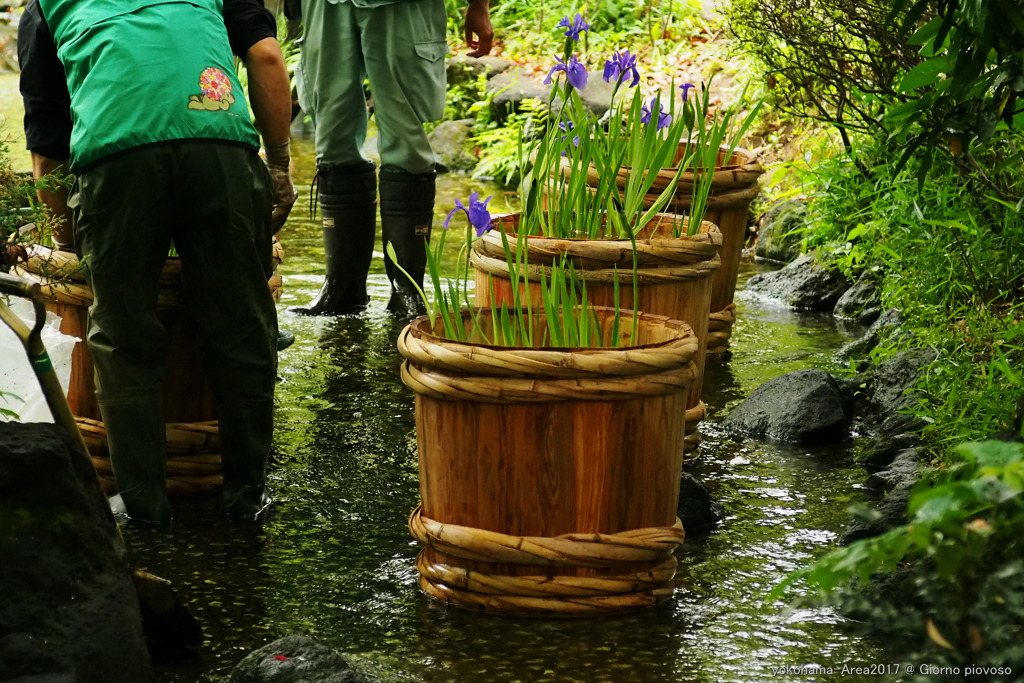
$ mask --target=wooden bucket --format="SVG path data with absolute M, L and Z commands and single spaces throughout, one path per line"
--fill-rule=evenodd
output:
M 706 412 L 701 401 L 701 392 L 709 319 L 712 277 L 720 262 L 718 254 L 722 241 L 718 228 L 710 222 L 703 222 L 700 233 L 691 237 L 673 237 L 679 217 L 661 213 L 641 233 L 636 240 L 639 282 L 639 311 L 684 321 L 691 327 L 698 340 L 699 348 L 694 360 L 697 374 L 689 395 L 686 452 L 695 455 L 700 439 L 698 426 Z M 527 241 L 531 300 L 540 301 L 540 277 L 558 257 L 568 256 L 586 283 L 588 299 L 597 306 L 614 306 L 615 279 L 619 279 L 619 307 L 632 310 L 634 304 L 632 281 L 633 276 L 632 245 L 627 239 L 604 239 L 596 240 L 529 237 Z M 497 302 L 511 301 L 511 283 L 500 232 L 491 231 L 475 242 L 470 261 L 474 264 L 477 304 L 489 306 L 492 284 Z M 515 249 L 515 231 L 518 225 L 519 213 L 495 216 L 491 223 L 507 232 L 510 248 Z
M 728 149 L 723 147 L 719 151 L 704 218 L 718 226 L 722 233 L 721 266 L 713 276 L 711 303 L 712 319 L 710 323 L 716 334 L 708 339 L 708 353 L 719 353 L 726 350 L 735 318 L 735 308 L 733 303 L 741 256 L 745 241 L 751 203 L 758 193 L 758 181 L 763 169 L 752 153 L 738 148 L 727 158 Z M 665 210 L 677 214 L 685 214 L 689 211 L 694 184 L 699 180 L 700 174 L 688 169 L 681 175 L 676 195 Z M 645 206 L 651 206 L 669 184 L 679 169 L 675 167 L 660 170 L 645 201 Z M 631 168 L 623 167 L 616 176 L 619 187 L 625 187 Z M 683 159 L 689 143 L 682 142 L 673 162 L 677 164 Z M 588 181 L 593 185 L 597 184 L 596 169 L 591 169 Z
M 167 370 L 164 385 L 164 402 L 167 425 L 167 487 L 169 491 L 186 494 L 214 493 L 220 489 L 222 478 L 215 400 L 204 371 L 198 327 L 184 309 L 180 259 L 172 257 L 165 262 L 157 304 L 158 317 L 165 330 L 167 343 Z M 107 492 L 116 492 L 104 428 L 95 393 L 94 367 L 86 342 L 88 308 L 94 299 L 75 254 L 32 244 L 27 250 L 29 259 L 14 268 L 15 274 L 41 284 L 47 310 L 61 317 L 61 332 L 83 339 L 73 350 L 68 401 Z M 274 254 L 275 271 L 269 283 L 272 288 L 283 253 L 278 242 Z
M 522 616 L 581 617 L 636 611 L 662 603 L 672 595 L 676 561 L 672 554 L 685 535 L 677 513 L 686 393 L 694 377 L 697 340 L 685 322 L 640 313 L 638 346 L 626 348 L 577 349 L 500 347 L 449 341 L 438 336 L 424 316 L 413 321 L 399 336 L 403 381 L 416 392 L 417 433 L 422 504 L 410 516 L 410 530 L 424 546 L 417 561 L 421 588 L 431 596 L 460 607 Z M 610 335 L 614 310 L 598 308 L 605 334 Z M 632 312 L 623 316 L 622 326 L 627 344 Z M 538 330 L 547 325 L 541 313 L 535 319 Z M 484 327 L 490 327 L 490 315 L 484 311 Z M 472 331 L 467 312 L 462 321 Z

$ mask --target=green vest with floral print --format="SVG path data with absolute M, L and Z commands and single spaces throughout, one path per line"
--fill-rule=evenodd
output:
M 146 145 L 178 140 L 219 140 L 259 148 L 259 137 L 251 122 L 243 91 L 237 78 L 222 13 L 222 0 L 40 0 L 40 7 L 56 43 L 58 56 L 64 67 L 70 95 L 73 124 L 71 144 L 71 170 L 75 173 L 112 154 Z

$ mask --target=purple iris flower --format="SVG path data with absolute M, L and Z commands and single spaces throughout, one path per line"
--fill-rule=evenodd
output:
M 611 58 L 606 61 L 603 77 L 606 82 L 625 80 L 627 76 L 632 75 L 632 80 L 629 84 L 630 87 L 636 87 L 640 79 L 636 64 L 637 64 L 637 56 L 632 54 L 626 49 L 621 53 L 615 53 Z
M 682 101 L 685 103 L 688 99 L 688 91 L 697 87 L 690 83 L 685 83 L 679 86 L 682 91 Z
M 480 237 L 486 232 L 491 229 L 491 216 L 487 208 L 487 205 L 491 199 L 492 195 L 482 202 L 479 199 L 479 192 L 474 192 L 469 196 L 468 203 L 468 207 L 464 206 L 459 199 L 455 199 L 455 208 L 450 211 L 445 220 L 443 228 L 447 230 L 453 215 L 460 211 L 466 214 L 470 224 L 475 230 L 477 236 Z
M 663 111 L 659 100 L 654 97 L 649 104 L 642 105 L 641 114 L 641 123 L 645 125 L 649 125 L 654 114 L 657 114 L 657 131 L 670 125 L 672 121 L 672 116 Z
M 574 41 L 578 41 L 582 32 L 589 31 L 590 26 L 585 21 L 582 15 L 577 13 L 571 21 L 568 17 L 563 17 L 560 22 L 556 25 L 556 28 L 566 28 L 564 35 Z
M 584 89 L 587 85 L 588 75 L 584 66 L 573 54 L 566 63 L 556 55 L 556 59 L 559 63 L 552 67 L 544 81 L 546 85 L 551 83 L 552 77 L 556 72 L 561 71 L 566 73 L 569 84 L 578 90 Z

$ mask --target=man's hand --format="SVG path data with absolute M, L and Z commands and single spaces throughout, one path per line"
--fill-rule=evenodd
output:
M 488 55 L 491 51 L 494 34 L 489 15 L 489 0 L 470 0 L 465 16 L 464 29 L 466 44 L 472 51 L 468 53 L 470 57 L 480 57 Z
M 71 228 L 70 211 L 67 204 L 70 187 L 68 182 L 61 182 L 67 175 L 67 160 L 53 159 L 32 151 L 33 178 L 38 182 L 48 175 L 52 182 L 44 182 L 37 189 L 37 197 L 42 204 L 48 208 L 55 220 L 51 237 L 59 249 L 71 250 L 75 244 Z
M 290 156 L 289 141 L 277 145 L 265 147 L 267 165 L 273 181 L 273 195 L 272 232 L 276 235 L 282 228 L 297 198 L 298 193 L 293 184 L 290 169 Z

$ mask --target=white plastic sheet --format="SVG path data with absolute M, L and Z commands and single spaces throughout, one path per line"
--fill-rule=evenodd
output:
M 47 405 L 38 381 L 20 339 L 6 325 L 0 322 L 0 391 L 15 395 L 0 397 L 0 407 L 16 412 L 22 422 L 53 422 L 53 418 Z M 67 395 L 71 371 L 72 353 L 79 338 L 60 333 L 61 318 L 48 311 L 46 321 L 41 332 L 41 338 L 47 350 L 61 385 Z M 28 299 L 12 298 L 8 306 L 31 329 L 35 318 L 33 305 Z

